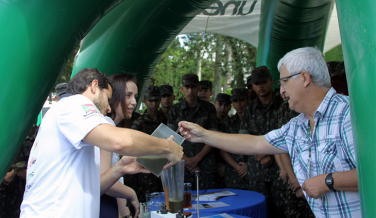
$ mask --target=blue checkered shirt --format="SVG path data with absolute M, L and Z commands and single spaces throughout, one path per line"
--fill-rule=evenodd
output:
M 356 153 L 353 138 L 350 113 L 349 97 L 337 94 L 335 90 L 331 88 L 326 95 L 323 101 L 317 110 L 314 115 L 315 126 L 312 135 L 310 134 L 309 119 L 303 113 L 292 119 L 287 124 L 276 130 L 272 131 L 265 135 L 266 140 L 271 144 L 276 147 L 289 152 L 295 174 L 301 186 L 306 179 L 319 175 L 336 172 L 348 171 L 356 168 Z M 361 217 L 361 210 L 359 192 L 337 191 L 330 191 L 318 199 L 306 197 L 312 210 L 317 218 L 322 217 L 329 218 L 340 217 Z

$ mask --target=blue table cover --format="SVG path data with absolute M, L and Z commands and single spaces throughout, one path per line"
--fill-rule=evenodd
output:
M 223 197 L 217 200 L 217 202 L 223 202 L 230 205 L 230 206 L 221 207 L 215 208 L 204 209 L 200 209 L 200 217 L 202 217 L 209 213 L 212 214 L 217 214 L 226 213 L 232 215 L 232 214 L 237 215 L 241 215 L 246 217 L 259 218 L 267 218 L 267 211 L 265 197 L 261 194 L 257 192 L 244 190 L 232 189 L 207 189 L 209 190 L 200 191 L 201 194 L 225 190 L 228 190 L 237 194 L 237 196 L 231 196 Z M 184 211 L 190 211 L 195 217 L 196 213 L 196 208 L 192 208 L 190 209 L 184 209 Z M 200 199 L 200 204 L 205 203 L 216 202 L 214 201 L 201 201 Z M 193 196 L 197 192 L 192 191 Z M 197 204 L 196 200 L 193 204 Z
M 201 213 L 200 211 L 200 217 L 205 217 L 209 216 L 218 215 L 218 213 Z M 230 214 L 226 213 L 229 215 L 235 218 L 249 218 L 246 216 L 238 215 L 234 214 Z M 191 218 L 196 218 L 197 216 L 196 217 L 194 216 Z

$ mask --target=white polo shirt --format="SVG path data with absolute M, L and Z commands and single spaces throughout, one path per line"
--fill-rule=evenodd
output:
M 21 217 L 25 218 L 40 217 L 80 217 L 84 218 L 91 217 L 99 217 L 100 189 L 100 167 L 99 158 L 95 158 L 95 147 L 82 141 L 82 140 L 92 129 L 101 124 L 109 124 L 91 100 L 81 95 L 75 95 L 63 99 L 54 105 L 47 113 L 44 118 L 33 146 L 30 154 L 27 169 L 27 180 L 25 190 L 24 199 L 21 206 Z

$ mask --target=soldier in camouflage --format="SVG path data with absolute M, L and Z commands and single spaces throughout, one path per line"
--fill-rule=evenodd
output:
M 161 115 L 162 113 L 166 120 L 168 119 L 168 114 L 173 105 L 173 101 L 175 100 L 175 96 L 173 92 L 173 87 L 170 85 L 163 85 L 159 87 L 159 88 L 161 96 L 161 108 L 159 111 L 159 112 Z
M 253 75 L 249 75 L 247 78 L 246 87 L 247 85 L 248 93 L 248 101 L 250 102 L 255 99 L 257 98 L 257 94 L 256 93 L 253 89 L 253 87 L 251 81 L 251 76 Z
M 282 184 L 285 188 L 286 193 L 282 196 L 285 197 L 285 213 L 286 217 L 314 218 L 315 217 L 304 195 L 297 179 L 295 175 L 292 167 L 291 160 L 289 154 L 280 154 L 281 158 L 281 163 L 279 163 L 280 169 L 281 167 L 280 178 L 283 180 L 284 184 Z M 284 101 L 281 105 L 277 113 L 278 120 L 277 123 L 277 128 L 281 127 L 299 114 L 289 108 L 288 99 L 284 94 L 286 93 L 281 93 L 281 97 L 282 97 Z
M 151 135 L 158 126 L 162 123 L 166 124 L 168 122 L 162 114 L 158 112 L 159 104 L 160 106 L 161 97 L 159 87 L 155 86 L 148 86 L 145 91 L 144 96 L 143 102 L 146 104 L 147 108 L 143 114 L 137 119 L 133 122 L 131 128 Z M 159 192 L 163 191 L 162 182 L 161 184 L 161 179 L 153 174 L 141 174 L 143 173 L 137 175 L 138 187 L 136 192 L 140 202 L 144 202 L 146 199 L 145 195 L 149 193 L 155 192 Z
M 224 180 L 226 188 L 243 189 L 248 189 L 249 182 L 247 172 L 247 155 L 230 154 L 230 153 L 221 150 L 220 155 L 226 163 L 225 168 L 225 180 Z M 237 133 L 239 132 L 242 115 L 242 111 L 249 102 L 248 97 L 248 90 L 244 88 L 236 88 L 232 90 L 231 95 L 232 106 L 236 109 L 236 114 L 226 120 L 224 127 L 221 131 L 225 133 Z
M 210 99 L 213 94 L 212 87 L 212 82 L 208 80 L 204 80 L 200 81 L 201 90 L 198 93 L 199 98 L 205 101 L 210 102 Z
M 253 89 L 256 93 L 258 97 L 246 106 L 243 112 L 239 133 L 244 134 L 259 135 L 263 135 L 276 128 L 277 118 L 276 114 L 283 100 L 280 97 L 273 94 L 272 87 L 274 83 L 268 68 L 264 66 L 254 68 L 248 81 L 252 84 Z M 283 217 L 283 200 L 279 197 L 281 192 L 285 193 L 280 188 L 278 183 L 279 173 L 279 168 L 273 155 L 257 155 L 248 157 L 248 176 L 250 184 L 248 189 L 264 194 L 266 198 L 269 217 Z
M 168 119 L 168 125 L 171 129 L 176 130 L 180 121 L 187 120 L 198 124 L 208 129 L 215 130 L 217 131 L 218 125 L 215 107 L 210 103 L 199 99 L 198 93 L 201 88 L 198 80 L 198 76 L 194 74 L 185 74 L 182 78 L 182 85 L 181 90 L 184 94 L 185 98 L 171 108 Z M 186 168 L 184 176 L 185 176 L 185 182 L 193 183 L 193 189 L 196 189 L 195 171 L 199 169 L 201 173 L 200 180 L 200 189 L 216 188 L 215 180 L 213 178 L 216 172 L 216 158 L 211 146 L 206 145 L 202 143 L 192 143 L 186 140 L 182 145 L 183 147 L 184 154 L 183 158 L 185 161 Z
M 229 117 L 228 113 L 231 109 L 231 96 L 227 94 L 223 93 L 218 93 L 215 99 L 215 101 L 214 105 L 216 109 L 217 112 L 218 126 L 219 131 L 224 132 L 225 126 L 225 122 Z M 221 158 L 220 154 L 220 150 L 216 148 L 213 148 L 214 151 L 217 159 L 217 173 L 216 178 L 217 188 L 225 188 L 225 182 L 224 184 L 225 174 L 225 163 L 223 159 Z
M 25 140 L 14 161 L 14 163 L 11 167 L 9 171 L 6 175 L 0 186 L 0 218 L 18 218 L 20 215 L 20 206 L 22 202 L 25 188 L 26 174 L 27 163 L 30 151 L 35 139 L 36 127 L 34 123 L 33 126 Z

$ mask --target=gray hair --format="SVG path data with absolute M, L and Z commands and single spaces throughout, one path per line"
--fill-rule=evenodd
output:
M 305 47 L 296 49 L 289 52 L 282 58 L 280 60 L 278 64 L 278 70 L 280 71 L 283 64 L 285 66 L 290 75 L 302 72 L 303 71 L 307 71 L 311 75 L 313 83 L 320 87 L 324 87 L 331 88 L 331 82 L 330 77 L 326 63 L 323 57 L 322 53 L 319 49 L 312 47 Z

